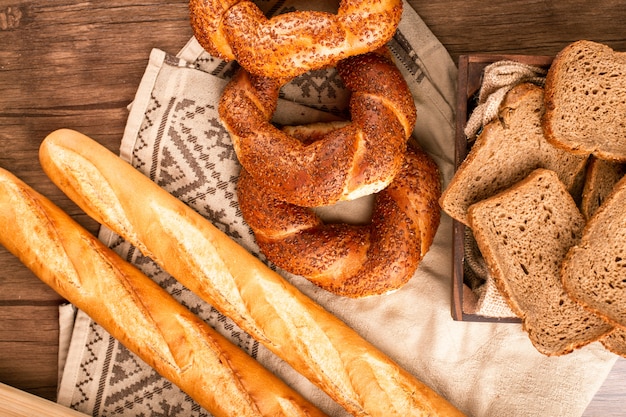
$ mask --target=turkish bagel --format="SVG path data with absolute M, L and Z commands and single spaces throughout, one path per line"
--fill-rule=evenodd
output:
M 348 58 L 336 64 L 337 72 L 351 94 L 349 106 L 351 122 L 338 129 L 333 129 L 309 145 L 290 135 L 272 124 L 272 117 L 276 109 L 280 89 L 287 80 L 254 76 L 241 68 L 223 90 L 219 105 L 219 115 L 232 140 L 239 161 L 252 176 L 279 199 L 301 206 L 310 207 L 324 206 L 378 192 L 387 186 L 398 172 L 403 162 L 408 140 L 416 123 L 416 110 L 413 97 L 404 78 L 391 59 L 387 49 Z
M 344 223 L 326 223 L 311 209 L 287 203 L 273 197 L 243 168 L 239 178 L 238 191 L 239 206 L 244 219 L 252 229 L 261 252 L 274 264 L 288 272 L 305 277 L 320 287 L 338 295 L 354 298 L 384 294 L 402 287 L 412 277 L 423 257 L 429 250 L 440 222 L 440 212 L 438 201 L 441 191 L 440 175 L 437 165 L 424 151 L 409 145 L 402 168 L 388 187 L 376 194 L 371 222 L 364 225 L 355 225 Z
M 369 52 L 386 44 L 394 34 L 402 16 L 402 0 L 342 0 L 336 13 L 313 11 L 294 11 L 267 18 L 257 5 L 248 0 L 189 0 L 191 26 L 195 37 L 203 48 L 213 56 L 229 61 L 235 60 L 250 73 L 271 77 L 293 77 L 312 70 L 334 65 L 341 59 Z

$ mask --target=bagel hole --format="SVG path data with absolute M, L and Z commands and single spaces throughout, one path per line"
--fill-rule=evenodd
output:
M 281 87 L 280 96 L 272 121 L 275 125 L 291 125 L 306 124 L 339 120 L 346 120 L 350 118 L 349 107 L 351 93 L 345 86 L 336 69 L 332 67 L 308 72 L 296 77 Z M 302 105 L 283 98 L 295 95 L 305 100 Z
M 290 13 L 296 10 L 301 11 L 308 12 L 306 11 L 324 12 L 334 14 L 338 14 L 339 11 L 340 1 L 325 1 L 321 2 L 302 2 L 298 3 L 293 7 L 289 7 L 282 9 L 278 11 L 277 15 Z
M 370 223 L 372 215 L 375 195 L 369 195 L 350 201 L 342 201 L 330 206 L 318 207 L 313 209 L 318 216 L 326 223 L 344 223 L 356 225 L 361 225 Z

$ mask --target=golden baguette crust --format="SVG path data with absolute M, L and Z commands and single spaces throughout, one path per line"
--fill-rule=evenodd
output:
M 384 45 L 393 37 L 402 16 L 402 0 L 341 0 L 337 14 L 318 11 L 295 11 L 278 15 L 268 19 L 253 2 L 246 0 L 189 0 L 191 26 L 197 40 L 206 51 L 219 58 L 230 61 L 235 60 L 251 73 L 269 77 L 293 77 L 315 69 L 333 65 L 342 59 L 372 51 Z
M 160 374 L 178 386 L 204 408 L 216 416 L 320 416 L 324 414 L 253 359 L 180 304 L 157 284 L 100 242 L 51 202 L 7 171 L 0 168 L 0 243 L 15 255 L 43 281 L 63 297 L 82 310 Z
M 315 384 L 354 415 L 389 416 L 462 416 L 457 409 L 378 350 L 344 323 L 311 300 L 197 213 L 95 141 L 77 132 L 62 130 L 51 133 L 44 141 L 40 150 L 40 158 L 45 171 L 77 204 L 98 221 L 105 224 L 139 248 L 189 289 L 235 321 L 238 325 Z

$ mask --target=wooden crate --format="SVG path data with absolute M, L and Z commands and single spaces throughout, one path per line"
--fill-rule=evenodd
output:
M 458 83 L 456 131 L 455 144 L 455 165 L 457 169 L 470 149 L 464 131 L 467 120 L 476 104 L 482 81 L 483 70 L 489 64 L 504 60 L 514 61 L 545 68 L 549 67 L 553 58 L 546 56 L 483 54 L 459 55 L 458 70 Z M 471 291 L 466 284 L 464 273 L 464 261 L 465 225 L 455 220 L 453 224 L 453 256 L 452 317 L 456 321 L 510 322 L 521 322 L 517 317 L 505 318 L 489 317 L 466 312 L 463 307 L 464 291 Z

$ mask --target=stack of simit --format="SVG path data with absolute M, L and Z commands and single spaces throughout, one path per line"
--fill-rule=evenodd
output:
M 242 215 L 253 231 L 261 252 L 274 264 L 288 272 L 305 277 L 322 288 L 338 295 L 355 298 L 385 294 L 400 288 L 411 279 L 432 242 L 440 222 L 440 209 L 437 203 L 441 190 L 441 181 L 437 165 L 416 143 L 408 144 L 416 122 L 416 112 L 412 94 L 385 45 L 393 35 L 401 17 L 402 1 L 341 1 L 337 13 L 295 11 L 268 19 L 249 1 L 231 1 L 215 6 L 216 2 L 191 0 L 192 24 L 196 38 L 206 50 L 224 59 L 237 60 L 241 67 L 225 89 L 219 104 L 220 118 L 231 136 L 236 154 L 243 167 L 238 192 Z M 350 121 L 300 126 L 276 126 L 271 122 L 282 86 L 306 71 L 334 67 L 350 93 Z M 325 223 L 314 209 L 375 194 L 373 217 L 369 225 Z

